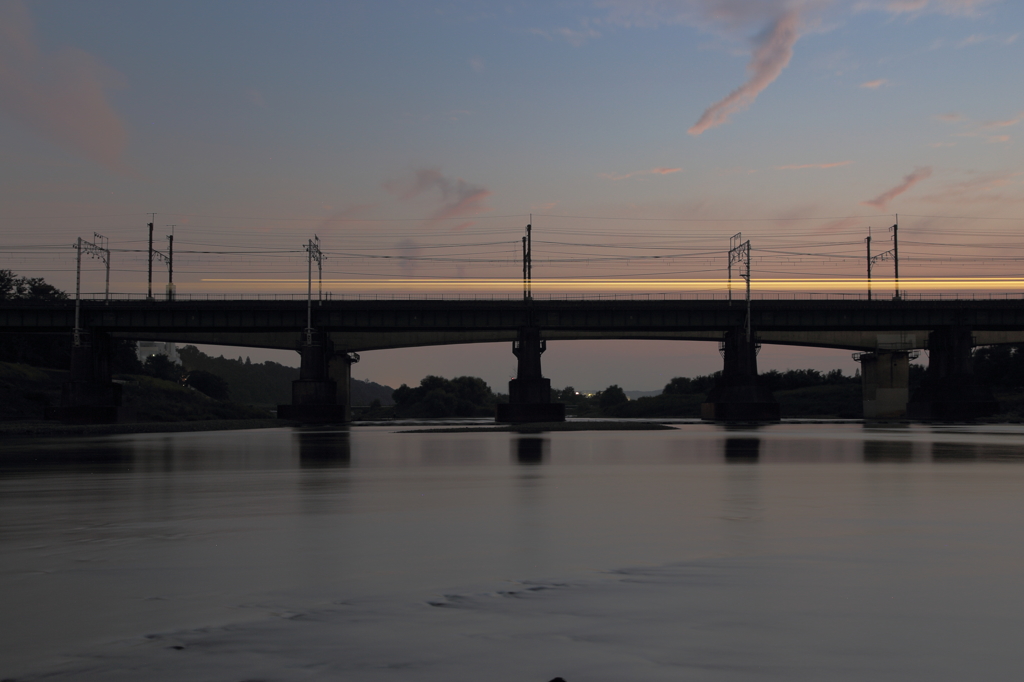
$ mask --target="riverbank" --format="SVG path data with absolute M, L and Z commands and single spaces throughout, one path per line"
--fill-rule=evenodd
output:
M 404 430 L 399 433 L 457 433 L 490 432 L 536 433 L 562 431 L 635 431 L 670 430 L 676 427 L 658 422 L 593 421 L 582 421 L 580 422 L 557 422 L 518 424 L 504 424 L 493 426 L 478 425 L 474 426 L 431 428 Z
M 112 424 L 66 424 L 50 421 L 22 421 L 0 422 L 0 437 L 36 436 L 90 436 L 147 433 L 212 431 L 274 428 L 294 426 L 293 422 L 270 418 L 265 419 L 240 419 L 206 420 L 175 422 L 143 422 Z

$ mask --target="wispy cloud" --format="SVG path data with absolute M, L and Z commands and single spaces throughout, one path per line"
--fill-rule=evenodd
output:
M 933 194 L 925 196 L 923 200 L 935 203 L 1022 203 L 1024 199 L 1020 191 L 1024 177 L 1024 173 L 1016 171 L 995 171 L 984 173 L 974 174 L 966 180 L 944 186 Z M 1019 190 L 1014 194 L 1005 191 L 1014 189 Z
M 962 122 L 966 120 L 966 119 L 962 114 L 958 113 L 945 113 L 943 114 L 939 114 L 932 117 L 937 120 L 948 123 L 953 123 Z
M 666 175 L 681 172 L 683 168 L 654 167 L 654 168 L 625 174 L 603 173 L 599 174 L 599 177 L 606 179 L 615 181 L 627 179 L 640 176 L 651 175 Z
M 1014 34 L 1007 36 L 1002 36 L 982 34 L 973 34 L 957 43 L 956 47 L 960 49 L 975 45 L 987 43 L 995 43 L 1003 45 L 1012 45 L 1017 39 L 1020 34 Z
M 929 167 L 919 167 L 909 174 L 905 176 L 900 184 L 882 193 L 873 199 L 862 202 L 865 205 L 872 206 L 883 210 L 894 199 L 907 191 L 920 182 L 929 178 L 932 174 L 932 169 Z
M 0 111 L 36 134 L 74 153 L 120 173 L 128 172 L 123 156 L 127 141 L 127 134 L 121 120 L 108 100 L 106 91 L 117 84 L 120 78 L 116 73 L 102 65 L 98 59 L 84 51 L 68 47 L 51 54 L 42 53 L 36 43 L 32 20 L 25 3 L 20 0 L 9 0 L 0 4 Z
M 951 147 L 957 144 L 954 142 L 935 142 L 927 144 L 929 147 L 936 148 Z
M 890 84 L 890 81 L 886 79 L 878 79 L 861 83 L 859 87 L 867 89 L 877 89 L 883 86 Z
M 386 183 L 385 187 L 397 193 L 402 200 L 411 200 L 424 195 L 435 195 L 440 199 L 441 205 L 430 217 L 431 222 L 442 221 L 462 218 L 490 211 L 483 203 L 493 193 L 482 186 L 467 182 L 460 178 L 451 178 L 444 176 L 436 167 L 416 170 L 411 180 Z M 460 229 L 473 225 L 472 220 L 457 225 L 452 229 Z
M 800 19 L 797 10 L 788 10 L 777 19 L 757 44 L 748 67 L 750 74 L 748 81 L 732 92 L 727 97 L 708 108 L 694 126 L 687 131 L 692 135 L 700 135 L 710 129 L 727 122 L 730 116 L 749 107 L 760 93 L 777 78 L 788 64 L 792 56 L 793 47 L 800 34 Z
M 1014 126 L 1020 123 L 1024 118 L 1024 112 L 1022 112 L 1010 119 L 996 121 L 992 121 L 984 123 L 979 127 L 984 130 L 994 130 Z
M 845 161 L 828 163 L 810 164 L 790 165 L 776 166 L 775 170 L 790 170 L 813 169 L 826 169 L 850 165 L 853 163 L 850 159 Z
M 479 56 L 475 56 L 469 59 L 469 64 L 472 70 L 477 73 L 482 73 L 485 69 L 485 65 L 483 60 Z
M 895 15 L 920 15 L 930 13 L 952 16 L 976 16 L 986 7 L 1000 2 L 1000 0 L 861 0 L 854 4 L 854 11 L 864 11 L 871 10 L 882 11 Z
M 594 28 L 589 18 L 582 18 L 578 28 L 561 27 L 552 29 L 540 29 L 538 28 L 530 29 L 530 32 L 550 40 L 560 39 L 564 40 L 574 47 L 580 47 L 590 40 L 600 38 L 602 34 Z

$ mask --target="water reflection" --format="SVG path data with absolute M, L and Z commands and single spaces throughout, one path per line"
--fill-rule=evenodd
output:
M 44 474 L 98 474 L 131 472 L 135 461 L 134 442 L 117 440 L 97 441 L 84 446 L 80 439 L 45 439 L 27 440 L 23 442 L 10 441 L 0 455 L 0 477 Z
M 514 456 L 517 463 L 524 465 L 533 465 L 542 464 L 547 458 L 548 443 L 547 439 L 532 437 L 520 437 L 514 441 Z
M 933 461 L 937 462 L 968 461 L 978 459 L 979 451 L 979 445 L 970 443 L 942 442 L 933 442 L 931 446 L 931 453 Z
M 343 431 L 332 430 L 330 431 L 296 431 L 295 435 L 298 445 L 299 459 L 301 468 L 345 468 L 351 465 L 351 446 L 350 435 L 347 430 Z
M 726 438 L 724 444 L 724 454 L 726 462 L 733 463 L 755 463 L 759 460 L 760 442 L 760 438 Z
M 863 443 L 863 457 L 865 462 L 911 462 L 913 458 L 913 442 L 908 440 L 904 441 L 878 441 L 868 440 Z

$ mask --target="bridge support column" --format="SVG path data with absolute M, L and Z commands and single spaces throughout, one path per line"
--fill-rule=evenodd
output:
M 778 421 L 780 417 L 780 408 L 771 391 L 758 381 L 756 359 L 758 345 L 753 334 L 748 341 L 745 328 L 733 328 L 727 332 L 722 343 L 724 367 L 721 375 L 701 406 L 701 418 L 705 420 L 722 421 Z
M 131 409 L 122 407 L 121 386 L 112 382 L 110 365 L 111 353 L 111 340 L 108 334 L 81 332 L 79 345 L 72 347 L 71 366 L 71 379 L 63 384 L 60 407 L 47 409 L 47 418 L 56 419 L 70 423 L 114 423 L 128 421 L 133 417 Z
M 342 409 L 343 421 L 347 422 L 351 421 L 351 366 L 360 360 L 359 355 L 355 353 L 342 352 L 333 354 L 329 364 L 329 378 L 336 383 L 336 404 Z
M 906 417 L 909 394 L 909 367 L 910 351 L 886 351 L 880 350 L 872 353 L 856 353 L 853 357 L 861 363 L 863 406 L 863 414 L 866 419 L 885 419 Z
M 981 385 L 974 373 L 972 356 L 973 340 L 971 330 L 963 327 L 937 328 L 928 335 L 929 366 L 920 387 L 916 389 L 907 406 L 907 414 L 910 419 L 929 421 L 963 421 L 989 416 L 998 412 L 998 405 L 989 388 Z
M 546 341 L 540 339 L 540 330 L 535 327 L 524 327 L 519 330 L 517 340 L 513 344 L 513 352 L 518 359 L 517 377 L 509 382 L 509 403 L 498 405 L 496 411 L 496 421 L 505 423 L 560 422 L 565 420 L 565 404 L 551 402 L 550 380 L 543 377 L 541 370 L 541 355 L 546 349 Z
M 292 404 L 278 406 L 278 418 L 307 423 L 333 423 L 346 421 L 347 409 L 337 404 L 337 384 L 329 375 L 329 363 L 332 353 L 332 345 L 328 336 L 322 332 L 313 331 L 301 348 L 300 378 L 292 383 Z

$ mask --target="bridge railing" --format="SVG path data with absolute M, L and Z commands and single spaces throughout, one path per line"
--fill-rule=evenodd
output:
M 360 293 L 340 294 L 325 292 L 323 301 L 401 301 L 405 300 L 480 301 L 522 300 L 522 296 L 517 294 L 425 293 L 421 294 L 375 293 Z M 716 300 L 728 300 L 728 294 L 716 292 L 673 292 L 669 293 L 588 294 L 563 293 L 532 296 L 534 300 L 568 301 L 603 300 L 609 301 Z M 306 301 L 306 294 L 266 293 L 177 293 L 174 301 Z M 1024 300 L 1024 292 L 992 292 L 928 293 L 909 292 L 901 294 L 901 300 L 911 301 L 944 300 Z M 869 300 L 865 293 L 819 292 L 761 292 L 751 294 L 752 300 L 782 301 L 789 300 L 831 300 L 844 301 Z M 146 301 L 148 295 L 141 293 L 110 293 L 110 301 Z M 80 294 L 84 300 L 98 301 L 106 298 L 105 292 L 89 292 Z M 892 297 L 882 297 L 875 294 L 871 300 L 880 301 L 892 301 Z M 152 297 L 154 304 L 168 301 L 163 297 Z M 743 302 L 734 296 L 734 302 Z

